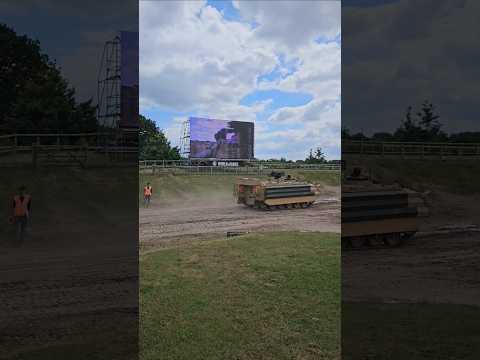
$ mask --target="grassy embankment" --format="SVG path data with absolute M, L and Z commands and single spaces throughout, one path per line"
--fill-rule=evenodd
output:
M 366 161 L 365 165 L 369 167 L 372 174 L 387 182 L 397 181 L 403 185 L 421 191 L 435 189 L 460 194 L 480 193 L 480 162 L 472 160 L 414 160 L 400 159 L 396 160 L 388 159 L 383 160 L 375 159 L 376 160 Z
M 80 234 L 89 227 L 107 230 L 109 226 L 133 224 L 130 226 L 135 226 L 136 222 L 134 217 L 137 212 L 137 207 L 135 190 L 137 186 L 136 170 L 119 168 L 109 169 L 73 169 L 60 167 L 49 169 L 25 169 L 13 168 L 0 174 L 0 198 L 3 204 L 0 208 L 0 218 L 5 225 L 12 212 L 11 203 L 13 196 L 17 191 L 18 186 L 23 184 L 27 186 L 27 191 L 32 197 L 32 224 L 35 228 L 35 233 L 63 233 Z M 13 226 L 0 226 L 0 240 L 3 236 L 10 236 L 13 231 Z
M 139 189 L 139 200 L 143 202 L 143 186 L 149 181 L 154 189 L 154 194 L 153 198 L 160 198 L 164 204 L 174 203 L 178 201 L 186 201 L 193 198 L 207 201 L 213 196 L 218 199 L 232 200 L 234 184 L 238 176 L 232 175 L 219 175 L 215 176 L 203 175 L 150 175 L 140 174 Z M 340 182 L 340 173 L 337 171 L 290 171 L 287 173 L 309 182 L 330 186 L 339 186 Z

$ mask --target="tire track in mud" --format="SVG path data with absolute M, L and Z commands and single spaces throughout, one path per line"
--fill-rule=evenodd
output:
M 300 209 L 265 211 L 248 208 L 241 205 L 234 205 L 230 203 L 210 205 L 198 204 L 187 207 L 175 208 L 158 206 L 140 210 L 140 243 L 152 244 L 186 236 L 199 236 L 207 234 L 224 234 L 228 231 L 244 231 L 248 232 L 267 231 L 307 231 L 340 232 L 340 203 L 338 198 L 324 198 L 318 200 L 311 208 Z
M 342 253 L 342 296 L 346 302 L 365 302 L 448 303 L 480 306 L 480 239 L 478 209 L 479 195 L 467 196 L 435 190 L 429 200 L 429 216 L 421 219 L 420 232 L 403 246 L 392 249 L 370 249 L 363 251 L 350 251 Z
M 412 238 L 407 245 L 394 249 L 381 249 L 356 252 L 345 252 L 342 256 L 342 295 L 347 302 L 365 302 L 448 303 L 480 306 L 480 233 L 454 233 L 421 238 Z
M 69 344 L 86 344 L 86 350 L 100 338 L 108 339 L 116 333 L 127 341 L 134 338 L 134 334 L 130 334 L 136 323 L 138 307 L 138 260 L 126 246 L 125 234 L 119 234 L 117 244 L 100 244 L 96 238 L 83 239 L 83 244 L 73 239 L 63 243 L 53 232 L 27 238 L 23 246 L 17 248 L 8 246 L 8 241 L 2 241 L 0 252 L 0 301 L 2 308 L 0 315 L 0 334 L 6 354 L 25 354 L 29 351 L 39 351 L 49 346 L 69 346 Z M 98 243 L 94 251 L 86 252 L 85 241 Z M 118 331 L 117 326 L 122 322 L 125 326 L 125 330 Z M 85 328 L 89 329 L 89 334 L 85 333 Z

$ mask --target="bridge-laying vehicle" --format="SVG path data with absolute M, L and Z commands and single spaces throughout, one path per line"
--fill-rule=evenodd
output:
M 250 207 L 267 210 L 280 209 L 305 208 L 312 206 L 316 198 L 316 194 L 314 186 L 310 183 L 302 182 L 285 175 L 284 173 L 272 172 L 269 180 L 262 180 L 254 178 L 241 178 L 236 181 L 234 192 L 238 204 L 243 204 Z
M 347 248 L 363 248 L 380 245 L 390 247 L 398 246 L 408 239 L 412 238 L 419 229 L 419 216 L 425 216 L 428 212 L 425 203 L 420 193 L 404 188 L 398 184 L 386 185 L 375 182 L 363 167 L 354 167 L 350 173 L 344 169 L 342 176 L 342 247 Z

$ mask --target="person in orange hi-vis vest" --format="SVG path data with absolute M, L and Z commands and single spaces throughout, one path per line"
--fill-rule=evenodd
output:
M 151 197 L 153 194 L 153 189 L 149 182 L 144 188 L 144 205 L 145 207 L 149 207 L 150 203 Z
M 19 244 L 23 243 L 25 236 L 27 226 L 31 212 L 31 196 L 26 193 L 26 187 L 22 185 L 18 190 L 18 194 L 14 196 L 13 201 L 13 217 L 16 230 L 16 239 Z

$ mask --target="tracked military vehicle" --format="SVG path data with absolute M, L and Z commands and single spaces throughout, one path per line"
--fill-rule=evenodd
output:
M 364 168 L 355 167 L 352 172 L 344 176 L 342 186 L 342 247 L 347 248 L 362 248 L 383 246 L 392 247 L 398 246 L 414 236 L 419 227 L 419 216 L 425 216 L 427 212 L 423 199 L 419 193 L 404 188 L 399 185 L 383 185 L 375 182 Z
M 272 172 L 270 180 L 263 180 L 248 178 L 242 178 L 237 180 L 234 191 L 238 203 L 254 208 L 266 210 L 282 209 L 301 208 L 307 208 L 314 204 L 316 197 L 314 186 L 308 183 L 298 181 L 282 173 Z

